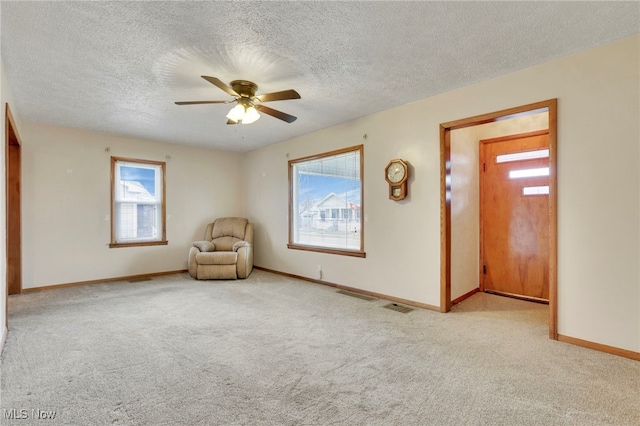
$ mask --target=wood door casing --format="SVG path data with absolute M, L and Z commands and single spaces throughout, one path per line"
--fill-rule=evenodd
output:
M 521 296 L 538 300 L 549 300 L 549 194 L 533 195 L 523 195 L 523 187 L 549 186 L 549 175 L 524 178 L 509 178 L 509 171 L 534 168 L 549 167 L 549 157 L 496 163 L 497 155 L 537 150 L 548 148 L 548 133 L 535 132 L 527 134 L 481 141 L 480 158 L 481 166 L 481 246 L 480 250 L 481 262 L 480 269 L 482 290 Z
M 7 264 L 6 276 L 7 284 L 7 295 L 20 294 L 22 290 L 21 223 L 21 143 L 8 103 L 5 112 L 5 124 L 6 140 L 5 144 L 6 166 L 6 242 Z

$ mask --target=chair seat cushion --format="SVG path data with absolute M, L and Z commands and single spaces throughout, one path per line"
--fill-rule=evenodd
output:
M 203 265 L 223 265 L 236 264 L 237 262 L 238 252 L 218 251 L 216 252 L 201 252 L 196 255 L 196 263 Z

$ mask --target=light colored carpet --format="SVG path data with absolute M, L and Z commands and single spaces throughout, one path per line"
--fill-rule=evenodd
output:
M 247 281 L 194 281 L 183 273 L 138 283 L 118 282 L 31 293 L 10 298 L 10 330 L 0 365 L 2 424 L 135 425 L 612 425 L 640 425 L 640 362 L 548 340 L 547 306 L 484 294 L 475 295 L 446 314 L 417 309 L 405 314 L 382 308 L 387 300 L 366 301 L 337 293 L 335 289 L 255 270 Z M 12 409 L 32 416 L 33 410 L 56 411 L 55 420 L 7 420 Z

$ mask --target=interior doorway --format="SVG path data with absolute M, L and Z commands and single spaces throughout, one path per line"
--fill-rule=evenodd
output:
M 549 188 L 548 201 L 548 263 L 546 270 L 548 281 L 549 319 L 549 337 L 557 340 L 557 210 L 557 180 L 556 173 L 557 141 L 557 99 L 549 100 L 441 124 L 440 128 L 441 178 L 441 291 L 440 310 L 447 313 L 452 307 L 451 295 L 452 231 L 452 190 L 451 183 L 454 177 L 451 170 L 451 131 L 471 127 L 544 111 L 548 114 L 548 159 L 549 169 L 548 184 Z
M 21 141 L 9 105 L 6 103 L 5 114 L 5 159 L 6 181 L 6 271 L 7 295 L 18 294 L 22 291 L 21 224 Z M 5 312 L 9 313 L 7 308 Z

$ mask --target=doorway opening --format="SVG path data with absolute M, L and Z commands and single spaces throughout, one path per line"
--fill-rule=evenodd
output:
M 6 191 L 6 273 L 7 295 L 20 294 L 22 290 L 21 225 L 21 141 L 9 105 L 6 103 L 5 114 L 5 151 Z M 5 306 L 8 320 L 8 296 L 7 299 L 7 306 Z
M 452 259 L 452 232 L 454 237 L 459 230 L 452 226 L 452 208 L 459 206 L 457 195 L 452 189 L 452 182 L 460 178 L 455 171 L 452 174 L 452 130 L 467 129 L 486 124 L 526 116 L 544 115 L 548 122 L 548 181 L 548 202 L 547 215 L 544 219 L 548 221 L 548 245 L 545 249 L 548 254 L 548 262 L 543 269 L 544 278 L 548 283 L 549 319 L 549 337 L 557 340 L 557 172 L 557 99 L 549 100 L 441 124 L 440 129 L 441 189 L 441 289 L 440 311 L 449 312 L 452 305 L 452 263 L 459 259 Z M 483 266 L 478 260 L 474 273 L 478 280 L 475 291 L 482 289 Z M 470 248 L 479 254 L 479 241 L 477 245 Z M 478 146 L 478 138 L 472 142 Z M 454 150 L 453 155 L 458 155 Z

